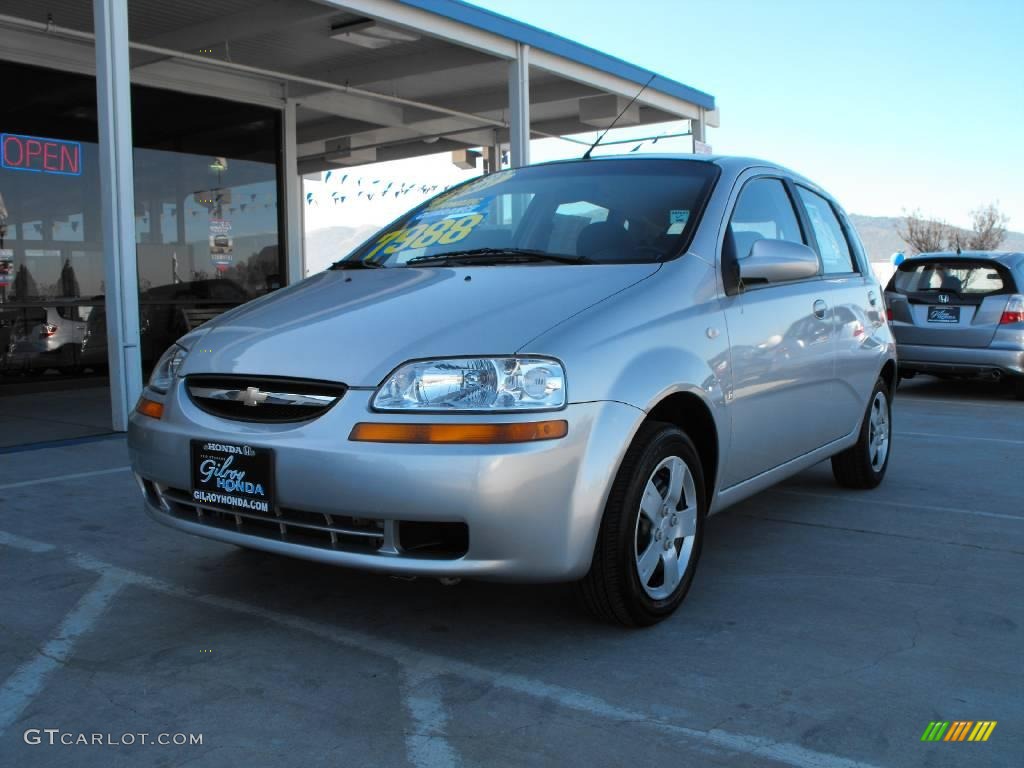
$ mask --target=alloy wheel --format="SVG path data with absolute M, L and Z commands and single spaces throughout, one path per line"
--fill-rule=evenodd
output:
M 677 456 L 669 456 L 662 460 L 654 469 L 645 486 L 636 523 L 634 542 L 635 567 L 640 582 L 647 595 L 656 600 L 664 600 L 671 596 L 683 578 L 690 560 L 695 539 L 698 509 L 694 479 L 685 461 Z
M 869 420 L 869 428 L 868 443 L 869 457 L 872 468 L 878 473 L 885 464 L 889 449 L 890 435 L 888 399 L 884 392 L 878 391 L 873 400 Z

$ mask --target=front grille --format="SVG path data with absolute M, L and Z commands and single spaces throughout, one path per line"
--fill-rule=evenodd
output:
M 306 421 L 319 417 L 337 403 L 346 392 L 346 386 L 335 382 L 262 376 L 198 374 L 186 377 L 185 386 L 191 400 L 198 408 L 213 415 L 232 420 L 273 423 Z
M 406 555 L 429 559 L 456 559 L 465 555 L 468 550 L 468 526 L 464 523 L 382 520 L 376 520 L 340 514 L 325 514 L 289 508 L 281 508 L 270 514 L 244 510 L 225 511 L 197 504 L 186 490 L 159 486 L 146 480 L 146 493 L 152 502 L 163 507 L 174 517 L 214 528 L 229 530 L 247 535 L 329 550 L 369 554 Z

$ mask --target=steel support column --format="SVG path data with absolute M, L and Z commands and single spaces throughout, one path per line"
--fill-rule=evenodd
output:
M 706 123 L 704 109 L 701 107 L 699 119 L 690 120 L 691 131 L 693 139 L 696 141 L 704 142 L 706 133 Z
M 529 82 L 529 46 L 517 42 L 516 47 L 516 58 L 509 63 L 509 118 L 510 140 L 510 164 L 513 169 L 530 164 L 530 105 Z
M 282 186 L 285 233 L 284 251 L 286 259 L 287 284 L 294 284 L 305 277 L 302 184 L 302 178 L 298 171 L 296 124 L 296 101 L 290 98 L 286 100 L 283 118 Z
M 112 411 L 112 426 L 115 431 L 126 431 L 130 412 L 142 391 L 142 382 L 134 201 L 133 146 L 132 140 L 127 0 L 93 0 L 94 15 L 102 220 L 105 273 L 105 307 L 107 322 L 109 374 Z
M 706 153 L 706 117 L 704 108 L 700 108 L 698 119 L 690 119 L 690 126 L 692 138 L 693 152 L 697 154 L 698 150 Z

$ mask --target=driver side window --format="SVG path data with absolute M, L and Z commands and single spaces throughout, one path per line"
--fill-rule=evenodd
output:
M 775 239 L 798 243 L 805 243 L 791 200 L 782 181 L 774 178 L 758 178 L 747 183 L 743 188 L 732 214 L 727 234 L 732 240 L 735 257 L 739 262 L 749 258 L 753 244 L 759 239 Z

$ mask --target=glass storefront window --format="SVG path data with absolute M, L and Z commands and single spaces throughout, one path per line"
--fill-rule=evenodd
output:
M 104 413 L 94 421 L 109 431 L 109 399 L 106 387 L 107 346 L 94 80 L 90 77 L 5 62 L 5 109 L 0 119 L 0 415 L 15 407 L 13 399 L 51 387 L 68 392 Z M 144 369 L 152 365 L 168 345 L 199 322 L 282 285 L 278 199 L 280 115 L 274 110 L 210 98 L 137 86 L 132 89 L 137 251 L 139 282 L 141 351 Z M 0 434 L 0 446 L 19 442 L 18 438 Z M 48 418 L 43 404 L 38 418 Z M 60 92 L 60 100 L 45 97 Z

